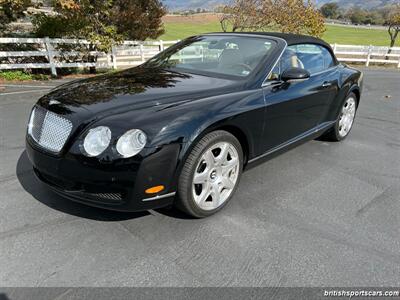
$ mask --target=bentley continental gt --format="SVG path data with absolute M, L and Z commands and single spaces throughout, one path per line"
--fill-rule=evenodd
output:
M 338 62 L 329 44 L 319 39 L 308 36 L 276 33 L 254 33 L 216 33 L 190 37 L 168 48 L 140 66 L 113 73 L 67 83 L 57 88 L 38 100 L 30 115 L 26 138 L 26 151 L 37 177 L 58 193 L 72 200 L 107 209 L 123 211 L 139 211 L 174 205 L 190 215 L 199 218 L 211 215 L 222 209 L 234 195 L 243 172 L 303 142 L 320 137 L 339 142 L 349 136 L 360 100 L 363 76 L 361 72 Z

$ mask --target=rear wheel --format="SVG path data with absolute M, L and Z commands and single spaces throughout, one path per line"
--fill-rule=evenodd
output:
M 177 207 L 194 217 L 201 218 L 214 214 L 225 206 L 232 197 L 238 185 L 243 166 L 243 154 L 241 146 L 238 140 L 232 135 L 225 131 L 216 131 L 208 134 L 201 139 L 192 150 L 187 159 L 180 175 L 178 186 L 178 192 Z
M 357 98 L 354 93 L 350 93 L 346 99 L 343 105 L 338 119 L 333 128 L 323 136 L 330 140 L 335 141 L 340 141 L 346 138 L 350 132 L 352 128 L 354 121 L 356 113 L 357 107 Z

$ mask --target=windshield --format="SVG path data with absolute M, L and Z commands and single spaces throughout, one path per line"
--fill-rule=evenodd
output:
M 207 36 L 200 36 L 187 39 L 181 43 L 171 47 L 147 62 L 150 64 L 155 64 L 162 67 L 177 69 L 184 69 L 189 72 L 212 73 L 245 77 L 251 74 L 264 58 L 271 53 L 274 45 L 273 41 L 261 37 L 241 36 L 236 36 L 211 35 Z

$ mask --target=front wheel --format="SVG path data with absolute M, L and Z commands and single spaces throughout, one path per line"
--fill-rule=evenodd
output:
M 335 141 L 340 141 L 346 138 L 350 132 L 352 128 L 354 121 L 356 113 L 357 107 L 357 98 L 354 93 L 350 93 L 344 102 L 338 119 L 333 128 L 326 134 L 323 136 L 330 140 Z
M 192 216 L 198 218 L 206 217 L 215 213 L 224 207 L 232 197 L 238 185 L 243 166 L 243 154 L 241 146 L 238 140 L 231 134 L 225 131 L 214 131 L 203 137 L 194 147 L 188 157 L 185 163 L 179 178 L 178 187 L 177 207 Z

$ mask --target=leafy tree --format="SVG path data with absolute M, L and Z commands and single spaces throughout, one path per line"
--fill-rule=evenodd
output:
M 374 25 L 379 24 L 383 24 L 384 22 L 385 15 L 387 15 L 386 10 L 382 9 L 376 10 L 365 10 L 358 7 L 356 7 L 347 11 L 346 17 L 354 24 L 370 24 Z
M 62 37 L 84 38 L 90 41 L 95 48 L 101 51 L 109 51 L 112 45 L 126 39 L 133 39 L 144 40 L 147 38 L 156 38 L 164 32 L 162 25 L 161 17 L 166 13 L 164 8 L 159 0 L 54 0 L 54 5 L 55 15 L 46 15 L 42 14 L 35 16 L 33 22 L 37 36 Z
M 324 19 L 320 12 L 316 8 L 311 0 L 306 1 L 300 0 L 234 0 L 228 5 L 226 5 L 219 9 L 222 13 L 220 20 L 222 30 L 227 31 L 230 29 L 233 31 L 256 30 L 264 30 L 269 29 L 278 30 L 282 32 L 299 33 L 304 33 L 315 36 L 321 36 L 325 30 Z
M 364 22 L 365 16 L 364 12 L 361 9 L 357 8 L 358 9 L 354 9 L 348 12 L 348 16 L 350 20 L 353 24 L 361 24 Z
M 353 8 L 348 11 L 347 16 L 353 24 L 366 24 L 366 22 L 367 12 L 364 10 L 358 7 L 354 8 Z
M 321 12 L 324 17 L 333 19 L 337 19 L 340 13 L 339 9 L 339 5 L 335 2 L 331 2 L 323 5 L 320 9 Z
M 162 18 L 166 13 L 166 9 L 164 8 L 159 0 L 114 0 L 113 3 L 110 24 L 114 23 L 117 29 L 117 33 L 122 35 L 124 39 L 137 40 L 145 40 L 149 38 L 155 39 L 165 32 L 163 27 Z
M 82 38 L 89 41 L 89 45 L 68 45 L 58 46 L 59 49 L 71 53 L 69 50 L 75 50 L 85 53 L 82 57 L 73 56 L 69 55 L 61 58 L 66 61 L 76 61 L 80 58 L 82 61 L 97 62 L 97 56 L 92 54 L 94 50 L 109 52 L 114 44 L 120 43 L 125 39 L 131 39 L 144 40 L 147 38 L 155 38 L 164 32 L 162 24 L 161 18 L 166 12 L 159 0 L 53 0 L 53 6 L 56 14 L 52 15 L 41 14 L 34 16 L 33 22 L 36 35 L 40 37 L 63 38 Z M 96 68 L 93 67 L 89 69 L 93 74 Z
M 280 31 L 284 32 L 300 34 L 303 33 L 314 36 L 321 37 L 325 31 L 324 18 L 317 8 L 316 8 L 311 0 L 306 1 L 300 0 L 270 0 L 266 1 L 264 0 L 264 7 L 263 11 L 269 13 L 269 7 L 273 8 L 271 12 L 273 19 L 271 23 L 276 26 L 277 26 Z
M 7 25 L 12 22 L 16 21 L 20 18 L 24 16 L 24 13 L 28 7 L 32 5 L 31 0 L 0 0 L 0 36 L 8 34 L 7 29 Z
M 382 14 L 378 11 L 372 11 L 368 12 L 365 18 L 364 23 L 364 24 L 381 25 L 384 23 L 384 19 Z
M 36 35 L 40 37 L 48 36 L 52 38 L 60 37 L 77 38 L 84 38 L 90 41 L 99 50 L 109 51 L 114 41 L 121 41 L 123 37 L 117 33 L 117 27 L 110 23 L 112 4 L 112 0 L 82 0 L 78 1 L 72 0 L 54 0 L 54 7 L 55 15 L 50 15 L 40 14 L 34 17 L 33 23 L 35 28 Z

